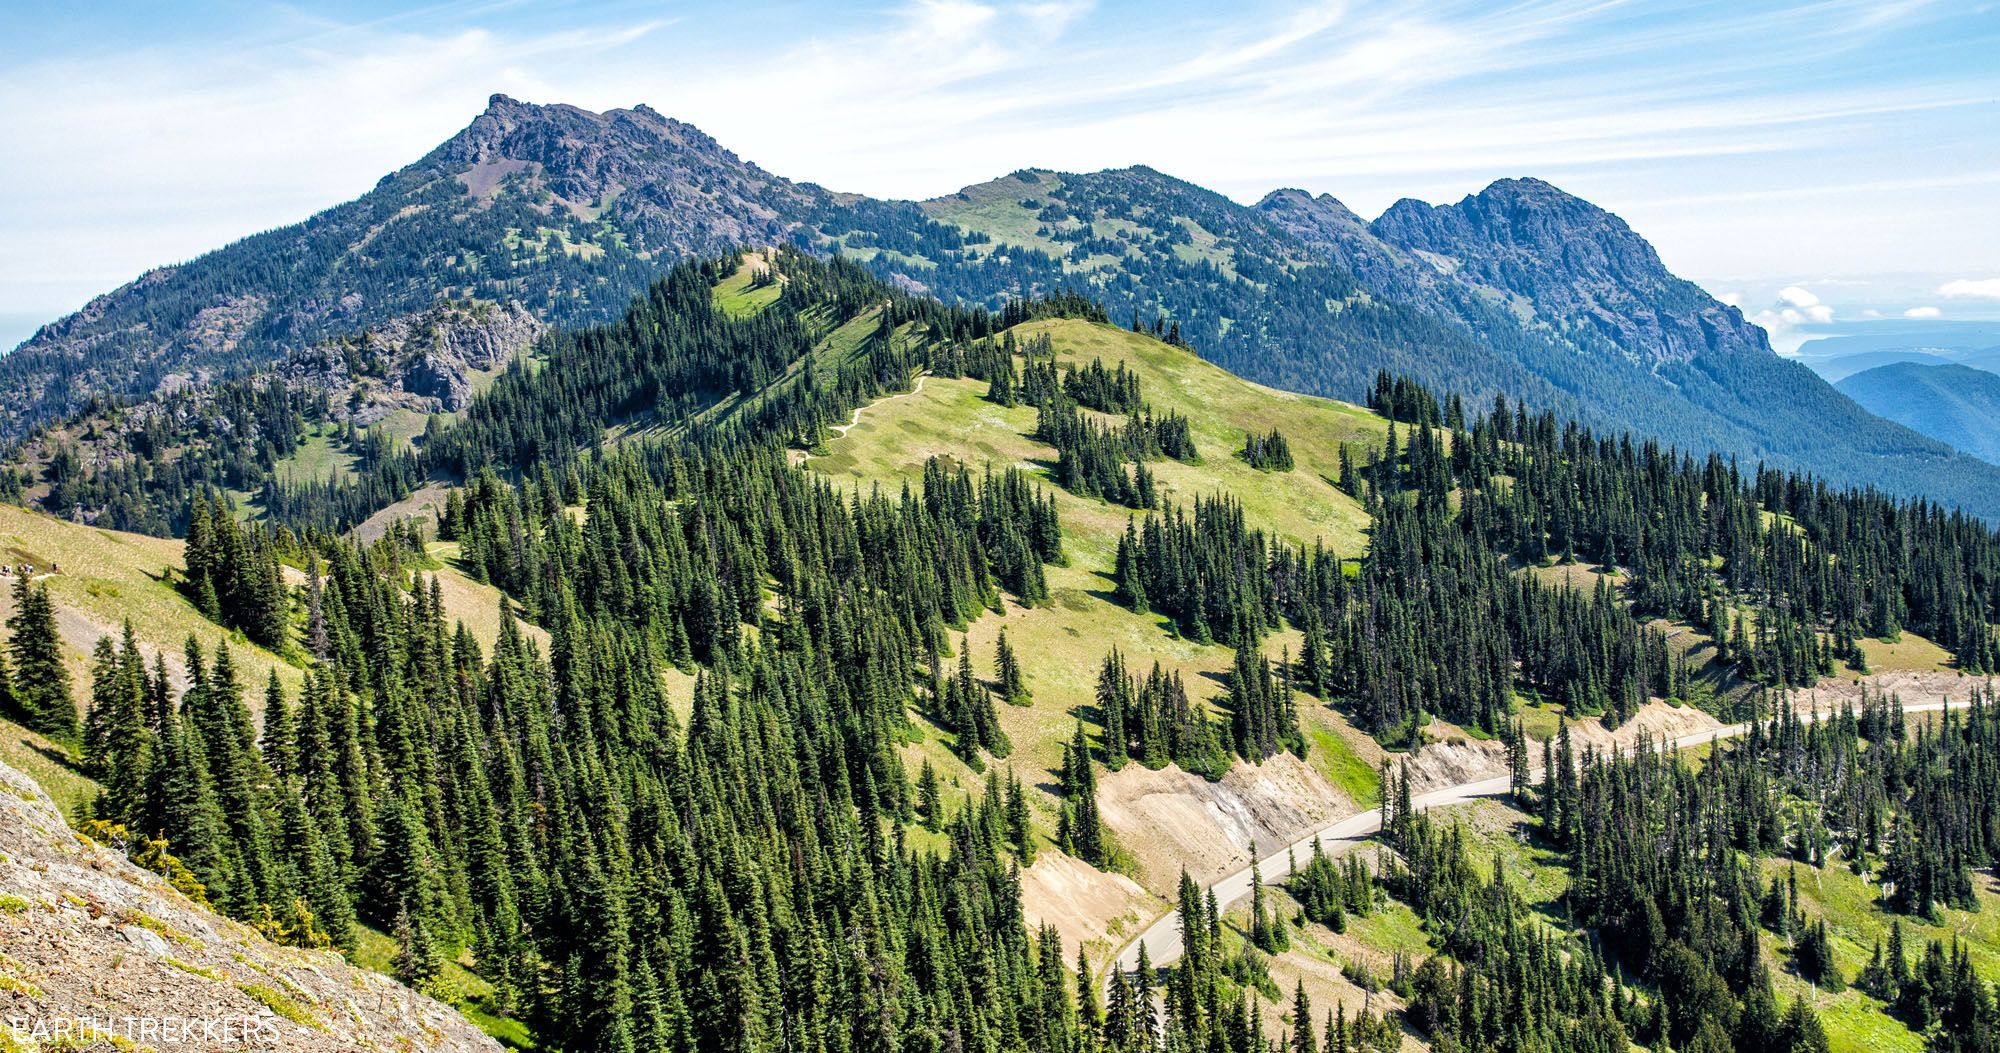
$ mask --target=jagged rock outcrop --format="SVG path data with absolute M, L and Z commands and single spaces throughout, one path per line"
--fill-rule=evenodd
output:
M 449 304 L 390 320 L 353 338 L 320 344 L 289 355 L 276 372 L 289 388 L 325 394 L 335 417 L 365 426 L 402 407 L 422 413 L 458 412 L 471 400 L 474 372 L 497 370 L 528 351 L 548 328 L 516 302 L 502 303 Z
M 452 413 L 464 408 L 471 394 L 470 372 L 500 367 L 527 349 L 546 328 L 516 303 L 482 310 L 437 312 L 432 323 L 403 337 L 404 347 L 415 347 L 416 353 L 402 375 L 402 388 L 414 395 L 435 400 L 441 410 Z
M 60 1027 L 93 1026 L 115 1038 L 60 1048 L 225 1048 L 222 1028 L 231 1028 L 235 1045 L 296 1051 L 368 1050 L 497 1051 L 502 1047 L 454 1010 L 376 973 L 350 966 L 335 952 L 301 950 L 272 944 L 248 928 L 200 907 L 116 850 L 73 834 L 55 805 L 28 776 L 0 763 L 0 1027 L 21 1026 L 20 1037 L 53 1045 Z M 159 1028 L 193 1026 L 189 1040 L 164 1041 Z M 152 1039 L 142 1031 L 152 1020 Z

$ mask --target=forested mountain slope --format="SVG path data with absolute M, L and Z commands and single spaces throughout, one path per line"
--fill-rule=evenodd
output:
M 1000 312 L 948 305 L 881 284 L 856 265 L 787 250 L 679 265 L 608 324 L 553 331 L 402 454 L 314 484 L 266 487 L 276 525 L 231 517 L 225 495 L 198 488 L 177 568 L 97 587 L 148 586 L 149 620 L 198 621 L 205 635 L 166 668 L 159 627 L 107 637 L 63 689 L 63 612 L 95 594 L 58 587 L 94 528 L 32 517 L 65 552 L 63 574 L 18 587 L 0 702 L 71 768 L 79 814 L 158 834 L 219 911 L 301 944 L 332 944 L 550 1050 L 940 1049 L 1261 1053 L 1257 1036 L 1376 1050 L 1410 1041 L 1524 1053 L 1549 1048 L 1821 1049 L 1829 1030 L 1958 1052 L 1957 1037 L 1993 1033 L 1990 969 L 1941 945 L 1821 1013 L 1771 974 L 1812 968 L 1797 898 L 1756 881 L 1780 852 L 1853 861 L 1885 916 L 1961 920 L 1995 856 L 1995 709 L 1914 728 L 1881 699 L 1821 737 L 1782 715 L 1785 695 L 1875 675 L 1908 655 L 1971 683 L 2000 668 L 2000 536 L 1975 518 L 1589 429 L 1509 401 L 1489 408 L 1382 374 L 1367 387 L 1368 410 L 1257 386 L 1076 295 L 1012 301 Z M 1462 835 L 1419 823 L 1402 796 L 1469 776 L 1515 772 L 1538 820 L 1521 835 L 1547 869 L 1596 880 L 1535 910 L 1483 876 Z M 1199 887 L 1254 852 L 1380 800 L 1392 817 L 1381 853 L 1299 863 L 1294 915 L 1268 889 L 1238 926 Z M 1696 723 L 1758 715 L 1763 738 L 1692 775 L 1630 747 L 1675 712 Z M 1171 971 L 1119 972 L 1102 1002 L 1099 965 L 1170 900 L 1200 922 Z M 369 543 L 341 534 L 405 472 L 439 480 L 436 520 L 388 525 Z M 1353 982 L 1310 1008 L 1276 985 L 1295 939 L 1335 947 Z
M 922 205 L 941 233 L 898 206 L 859 203 L 838 207 L 816 229 L 867 258 L 872 269 L 948 297 L 993 303 L 1008 295 L 1075 286 L 1102 300 L 1114 318 L 1164 316 L 1203 355 L 1248 378 L 1299 391 L 1358 400 L 1381 368 L 1483 404 L 1500 393 L 1607 430 L 1630 429 L 1685 448 L 1714 449 L 1850 485 L 1876 485 L 1905 496 L 1921 494 L 1991 516 L 2000 472 L 1906 428 L 1874 417 L 1805 369 L 1772 353 L 1761 331 L 1693 285 L 1667 272 L 1649 245 L 1616 217 L 1537 180 L 1504 180 L 1456 205 L 1433 207 L 1406 200 L 1369 225 L 1329 197 L 1280 190 L 1252 209 L 1143 167 L 1090 174 L 1026 171 Z
M 179 527 L 179 515 L 115 507 L 116 492 L 75 492 L 73 472 L 150 461 L 132 471 L 252 491 L 265 482 L 258 446 L 270 441 L 279 458 L 314 436 L 270 433 L 255 420 L 257 393 L 217 391 L 231 380 L 264 392 L 273 376 L 336 405 L 358 389 L 361 424 L 380 406 L 430 400 L 449 412 L 475 383 L 454 360 L 423 359 L 403 335 L 438 310 L 522 310 L 549 326 L 609 319 L 674 261 L 735 245 L 795 242 L 817 253 L 848 252 L 903 289 L 996 309 L 1007 298 L 1082 289 L 1122 324 L 1135 314 L 1239 375 L 1292 390 L 1357 400 L 1383 368 L 1485 405 L 1498 393 L 1606 429 L 1621 429 L 1908 496 L 1920 494 L 1989 516 L 2000 513 L 2000 470 L 1864 411 L 1802 368 L 1778 359 L 1739 314 L 1665 271 L 1647 243 L 1615 217 L 1536 180 L 1504 180 L 1453 206 L 1404 202 L 1367 224 L 1329 197 L 1280 190 L 1252 208 L 1144 167 L 1077 175 L 1028 170 L 921 204 L 833 194 L 761 171 L 694 129 L 642 107 L 596 114 L 566 106 L 531 106 L 500 96 L 464 131 L 357 200 L 179 265 L 158 269 L 49 326 L 0 362 L 0 438 L 30 438 L 35 425 L 68 422 L 16 454 L 27 478 L 0 478 L 0 493 L 18 489 L 52 510 L 154 531 Z M 240 464 L 201 454 L 182 465 L 171 436 L 145 434 L 149 420 L 227 421 Z

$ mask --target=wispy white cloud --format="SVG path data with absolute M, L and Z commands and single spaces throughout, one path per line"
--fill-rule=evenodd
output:
M 1835 308 L 1805 283 L 1794 283 L 1760 295 L 1770 297 L 1769 301 L 1755 302 L 1741 290 L 1733 290 L 1718 298 L 1726 304 L 1744 309 L 1750 322 L 1765 329 L 1774 347 L 1785 353 L 1793 352 L 1815 329 L 1821 330 L 1837 321 Z M 1836 279 L 1823 279 L 1813 283 L 1838 287 L 1846 283 Z
M 1925 320 L 1938 319 L 1943 315 L 1941 309 L 1935 306 L 1925 305 L 1908 308 L 1903 313 L 1904 317 L 1911 319 Z
M 1779 291 L 1778 298 L 1785 305 L 1795 308 L 1811 308 L 1821 305 L 1821 300 L 1817 295 L 1800 286 L 1789 286 Z
M 1793 285 L 1779 290 L 1775 309 L 1766 309 L 1756 317 L 1768 319 L 1767 329 L 1791 329 L 1802 325 L 1830 323 L 1834 318 L 1833 308 L 1822 301 L 1819 296 L 1803 286 Z
M 2000 300 L 2000 278 L 1978 280 L 1960 279 L 1947 282 L 1938 289 L 1938 294 L 1948 298 L 1966 298 Z

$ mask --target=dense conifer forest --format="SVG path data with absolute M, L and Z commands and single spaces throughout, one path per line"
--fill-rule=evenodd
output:
M 1646 618 L 1676 619 L 1711 629 L 1723 657 L 1747 679 L 1773 687 L 1808 685 L 1840 668 L 1865 673 L 1860 637 L 1896 638 L 1906 627 L 1944 644 L 1968 674 L 1989 674 L 2000 657 L 1992 625 L 2000 609 L 2000 534 L 1972 516 L 1766 470 L 1748 472 L 1715 455 L 1702 459 L 1648 442 L 1601 436 L 1497 399 L 1489 414 L 1471 420 L 1455 399 L 1445 405 L 1415 384 L 1383 377 L 1373 407 L 1402 425 L 1345 480 L 1373 520 L 1368 553 L 1355 576 L 1325 550 L 1300 551 L 1247 526 L 1225 498 L 1152 514 L 1120 547 L 1115 575 L 1122 601 L 1168 614 L 1183 634 L 1235 643 L 1288 622 L 1305 632 L 1296 685 L 1348 706 L 1359 723 L 1387 741 L 1407 741 L 1428 714 L 1496 733 L 1503 728 L 1518 688 L 1619 725 L 1650 698 L 1690 699 L 1689 669 Z M 1581 561 L 1617 571 L 1622 589 L 1601 580 L 1589 593 L 1549 583 L 1518 568 Z

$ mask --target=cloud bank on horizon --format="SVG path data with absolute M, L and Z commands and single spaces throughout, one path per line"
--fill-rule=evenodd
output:
M 1249 201 L 1280 185 L 1332 193 L 1369 216 L 1403 196 L 1449 201 L 1505 176 L 1537 175 L 1617 212 L 1658 246 L 1670 267 L 1697 278 L 1770 328 L 1782 348 L 1790 331 L 1874 316 L 1999 317 L 2000 143 L 2000 9 L 1993 5 L 1832 0 L 1809 4 L 1602 3 L 1553 0 L 1229 5 L 1062 0 L 920 0 L 885 9 L 777 3 L 748 18 L 739 5 L 611 2 L 546 6 L 459 0 L 412 8 L 381 1 L 341 6 L 338 14 L 253 0 L 181 11 L 136 4 L 15 13 L 0 45 L 0 180 L 12 191 L 0 201 L 0 318 L 53 317 L 142 272 L 348 199 L 463 127 L 493 92 L 600 109 L 642 103 L 696 125 L 777 174 L 877 196 L 933 197 L 1026 165 L 1076 171 L 1143 163 Z

